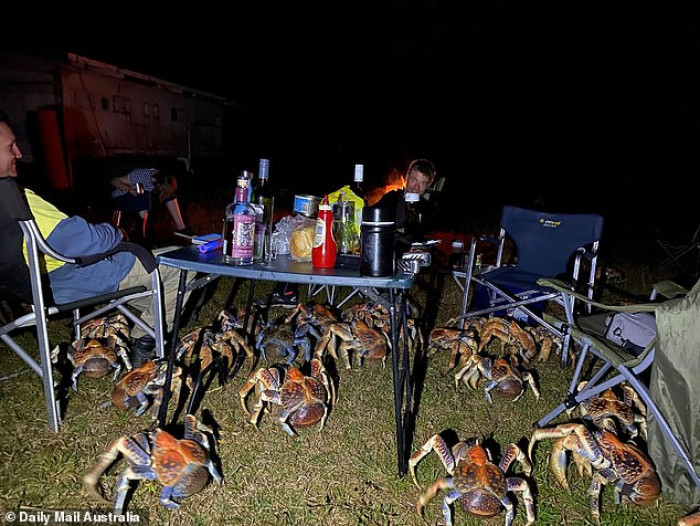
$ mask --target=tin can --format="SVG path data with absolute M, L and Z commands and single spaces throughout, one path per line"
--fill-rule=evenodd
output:
M 135 185 L 135 187 L 137 195 L 142 195 L 145 193 L 145 189 L 142 183 L 138 182 Z
M 295 195 L 293 210 L 295 212 L 310 218 L 316 218 L 318 214 L 318 210 L 321 199 L 316 196 L 304 194 Z

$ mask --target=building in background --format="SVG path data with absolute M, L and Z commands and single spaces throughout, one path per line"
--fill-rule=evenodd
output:
M 144 158 L 180 162 L 186 171 L 198 166 L 220 163 L 223 158 L 223 127 L 225 108 L 233 104 L 224 97 L 198 90 L 71 53 L 53 56 L 0 51 L 0 105 L 10 116 L 24 155 L 23 164 L 29 165 L 47 187 L 57 190 L 71 190 L 85 178 L 96 177 L 103 170 L 95 169 L 115 160 Z

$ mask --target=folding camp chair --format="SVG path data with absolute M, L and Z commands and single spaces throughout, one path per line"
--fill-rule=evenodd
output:
M 657 303 L 617 306 L 601 304 L 573 291 L 567 284 L 558 280 L 541 280 L 541 284 L 557 291 L 567 305 L 577 300 L 603 310 L 603 313 L 577 317 L 572 324 L 548 316 L 550 322 L 557 325 L 581 347 L 566 399 L 536 423 L 537 427 L 544 427 L 564 412 L 597 395 L 624 382 L 629 382 L 646 406 L 649 424 L 649 451 L 655 463 L 664 487 L 669 491 L 673 487 L 683 498 L 695 492 L 695 505 L 700 504 L 700 451 L 698 447 L 700 432 L 694 413 L 690 408 L 697 405 L 692 399 L 692 385 L 672 380 L 661 382 L 656 380 L 661 372 L 655 371 L 660 354 L 666 361 L 673 361 L 674 349 L 680 347 L 690 348 L 685 352 L 686 361 L 674 364 L 678 368 L 685 370 L 690 379 L 697 378 L 697 349 L 700 344 L 700 331 L 687 327 L 680 332 L 677 326 L 669 331 L 670 336 L 664 339 L 657 336 L 639 353 L 630 348 L 614 344 L 605 334 L 605 325 L 599 322 L 612 312 L 650 312 L 655 314 L 657 326 L 662 327 L 669 322 L 676 323 L 681 316 L 676 312 L 664 316 L 664 311 L 678 307 L 679 301 L 691 327 L 697 325 L 697 313 L 700 308 L 700 283 L 683 298 L 676 298 Z M 651 297 L 656 297 L 658 292 L 667 297 L 677 295 L 681 288 L 664 283 L 655 289 Z M 579 389 L 584 373 L 584 368 L 594 370 L 591 378 Z M 668 390 L 680 390 L 673 396 L 669 396 Z M 681 400 L 676 407 L 670 407 L 674 400 Z M 651 369 L 651 381 L 644 380 Z M 660 393 L 660 388 L 666 389 L 665 393 Z M 690 447 L 695 448 L 692 457 Z
M 107 253 L 75 258 L 67 257 L 53 250 L 42 235 L 26 202 L 14 178 L 0 178 L 0 213 L 7 214 L 5 219 L 17 221 L 24 237 L 27 252 L 28 262 L 17 268 L 17 276 L 26 276 L 28 270 L 30 289 L 18 296 L 31 306 L 29 311 L 13 319 L 0 328 L 0 339 L 18 355 L 42 380 L 49 426 L 54 432 L 58 432 L 61 417 L 61 413 L 52 371 L 51 348 L 48 331 L 48 320 L 71 313 L 76 339 L 80 336 L 81 324 L 116 309 L 156 340 L 156 354 L 163 358 L 164 328 L 160 277 L 156 261 L 152 253 L 139 245 L 125 242 Z M 48 285 L 42 277 L 43 256 L 47 255 L 63 262 L 81 265 L 88 265 L 122 251 L 134 252 L 151 276 L 151 287 L 139 286 L 99 295 L 67 304 L 55 304 L 50 294 Z M 153 328 L 147 325 L 126 306 L 128 302 L 143 297 L 152 297 L 155 322 Z M 38 361 L 11 336 L 17 329 L 36 326 L 39 356 Z M 13 300 L 19 299 L 15 293 Z M 11 247 L 2 247 L 7 251 Z
M 700 276 L 700 224 L 692 235 L 689 241 L 674 241 L 666 239 L 656 239 L 657 243 L 663 252 L 665 257 L 656 267 L 658 269 L 673 267 L 676 271 L 691 274 L 695 280 Z
M 541 277 L 562 278 L 569 275 L 568 282 L 577 288 L 583 260 L 587 260 L 589 264 L 585 286 L 588 298 L 593 298 L 599 245 L 603 229 L 603 217 L 595 214 L 577 214 L 549 213 L 510 206 L 504 206 L 502 213 L 500 231 L 497 239 L 479 236 L 472 239 L 465 271 L 459 275 L 464 277 L 464 292 L 460 318 L 489 315 L 500 313 L 520 315 L 545 327 L 556 336 L 563 337 L 562 331 L 542 318 L 543 304 L 550 300 L 561 301 L 561 295 L 556 291 L 537 282 Z M 497 247 L 495 265 L 478 266 L 477 250 L 484 246 L 484 242 Z M 507 239 L 512 241 L 517 251 L 516 263 L 507 263 L 503 257 Z M 486 298 L 482 306 L 474 305 L 468 310 L 472 296 L 477 297 L 480 291 Z M 568 353 L 562 352 L 562 360 L 566 363 Z

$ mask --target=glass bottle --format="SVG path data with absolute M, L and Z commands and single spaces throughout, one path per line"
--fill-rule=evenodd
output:
M 354 175 L 353 182 L 351 189 L 360 200 L 354 202 L 354 208 L 352 212 L 354 216 L 355 233 L 359 238 L 359 234 L 361 227 L 361 221 L 363 208 L 368 205 L 367 193 L 364 184 L 364 166 L 361 164 L 356 164 L 354 168 Z M 356 253 L 359 253 L 359 241 Z
M 262 206 L 262 223 L 257 225 L 256 229 L 263 229 L 262 236 L 258 231 L 255 238 L 262 239 L 263 246 L 256 248 L 256 254 L 261 257 L 269 254 L 271 247 L 271 237 L 273 233 L 274 211 L 275 201 L 274 194 L 269 184 L 269 159 L 260 159 L 259 164 L 258 177 L 255 185 L 253 189 L 252 200 L 253 204 Z
M 225 215 L 224 244 L 223 257 L 224 262 L 235 265 L 248 265 L 253 263 L 255 234 L 255 209 L 248 201 L 249 183 L 251 178 L 248 172 L 244 171 L 237 179 L 237 183 L 234 202 L 226 206 Z
M 337 218 L 336 222 L 337 230 L 337 234 L 336 239 L 339 245 L 339 253 L 344 254 L 348 254 L 359 253 L 359 236 L 355 227 L 354 214 L 354 202 L 346 200 L 341 192 L 338 199 L 337 205 Z
M 354 175 L 353 184 L 351 187 L 352 191 L 366 204 L 366 192 L 364 186 L 364 168 L 363 164 L 355 164 L 354 171 Z

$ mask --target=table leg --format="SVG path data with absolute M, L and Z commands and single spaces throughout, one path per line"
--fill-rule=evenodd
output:
M 158 424 L 162 429 L 166 424 L 168 406 L 170 398 L 171 381 L 177 349 L 178 334 L 182 307 L 187 286 L 187 270 L 181 270 L 179 280 L 177 297 L 170 343 L 168 350 L 168 364 L 162 401 L 158 413 Z
M 406 476 L 408 465 L 408 454 L 407 447 L 410 440 L 409 436 L 412 432 L 412 391 L 409 356 L 408 334 L 406 321 L 405 304 L 405 298 L 403 294 L 399 294 L 398 300 L 393 290 L 390 290 L 390 303 L 389 308 L 390 314 L 392 349 L 392 359 L 397 447 L 398 473 L 400 477 Z M 399 326 L 403 332 L 403 344 L 400 349 L 398 342 L 398 334 Z

